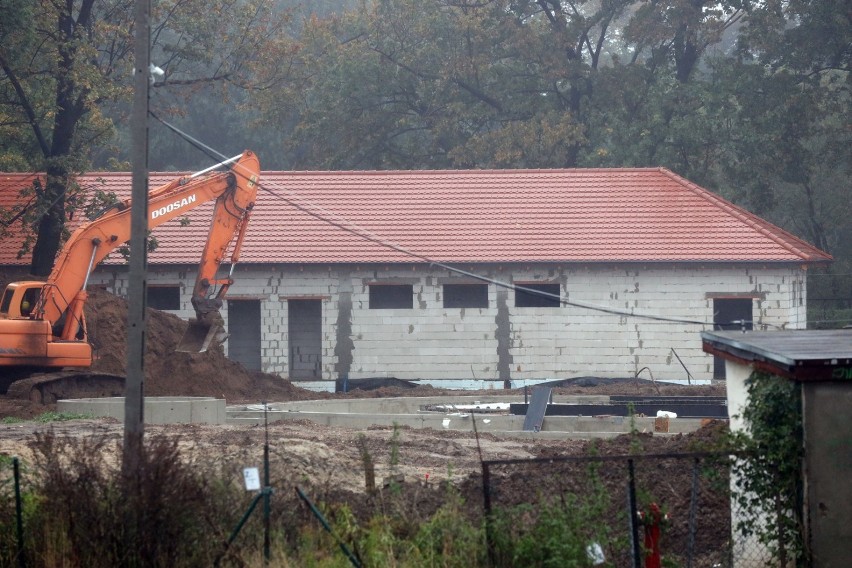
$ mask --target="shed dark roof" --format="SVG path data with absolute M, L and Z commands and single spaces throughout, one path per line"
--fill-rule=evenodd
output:
M 742 332 L 736 331 L 707 331 L 701 332 L 705 351 L 730 359 L 755 363 L 758 367 L 786 376 L 800 380 L 834 379 L 841 380 L 852 379 L 852 329 L 840 330 L 803 330 Z
M 438 262 L 819 262 L 832 259 L 827 253 L 663 168 L 641 169 L 289 172 L 262 172 L 258 200 L 241 256 L 245 263 L 381 263 L 420 262 L 416 258 L 340 228 L 345 227 Z M 151 264 L 194 264 L 204 240 L 212 206 L 201 206 L 190 214 L 191 224 L 182 228 L 176 220 L 155 230 L 159 248 L 148 257 Z M 90 173 L 78 178 L 82 186 L 128 196 L 132 177 L 127 173 Z M 0 207 L 16 205 L 18 190 L 32 181 L 32 176 L 0 173 Z M 7 238 L 0 241 L 0 264 L 26 264 L 28 260 L 16 258 L 21 239 Z M 151 188 L 183 175 L 176 173 L 151 173 Z

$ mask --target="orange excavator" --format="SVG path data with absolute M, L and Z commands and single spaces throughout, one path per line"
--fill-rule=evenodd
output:
M 130 199 L 109 208 L 93 220 L 78 227 L 64 245 L 47 280 L 13 282 L 8 284 L 0 303 L 0 392 L 48 402 L 56 396 L 47 396 L 52 382 L 69 384 L 69 373 L 38 374 L 65 368 L 89 368 L 93 363 L 93 348 L 89 342 L 83 308 L 88 297 L 86 289 L 91 272 L 107 255 L 130 240 Z M 181 177 L 148 193 L 148 228 L 152 229 L 207 202 L 215 200 L 213 216 L 201 259 L 191 299 L 196 315 L 179 346 L 178 351 L 200 352 L 207 349 L 211 341 L 220 334 L 219 312 L 228 289 L 233 282 L 232 276 L 255 202 L 260 171 L 259 161 L 253 152 L 247 152 L 187 177 Z M 217 278 L 217 272 L 233 242 L 228 276 Z

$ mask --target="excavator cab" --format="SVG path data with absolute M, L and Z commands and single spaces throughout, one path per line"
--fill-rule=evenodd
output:
M 0 318 L 4 319 L 25 318 L 29 318 L 32 311 L 35 307 L 41 293 L 44 283 L 39 281 L 28 281 L 24 282 L 14 282 L 9 284 L 4 292 L 0 305 Z

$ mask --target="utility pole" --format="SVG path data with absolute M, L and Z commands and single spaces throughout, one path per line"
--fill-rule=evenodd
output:
M 123 470 L 128 479 L 138 478 L 144 429 L 144 358 L 146 318 L 145 314 L 146 302 L 148 209 L 148 113 L 150 68 L 150 27 L 149 22 L 150 0 L 140 0 L 135 3 L 134 95 L 131 119 L 131 151 L 132 169 L 131 224 L 128 298 L 127 355 L 127 377 L 125 391 L 125 424 L 123 462 Z
M 144 421 L 144 370 L 147 251 L 146 243 L 148 227 L 148 109 L 150 66 L 150 29 L 149 24 L 150 0 L 136 0 L 134 16 L 135 35 L 134 50 L 134 94 L 131 118 L 131 150 L 132 172 L 130 255 L 129 266 L 127 340 L 127 376 L 125 388 L 125 421 L 122 472 L 124 485 L 126 489 L 124 519 L 124 554 L 129 566 L 140 565 L 141 492 Z

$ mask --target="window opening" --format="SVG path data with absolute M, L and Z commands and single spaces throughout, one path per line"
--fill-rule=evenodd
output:
M 753 302 L 752 298 L 715 298 L 713 302 L 714 318 L 714 330 L 739 330 L 748 331 L 753 329 L 752 316 L 752 310 Z M 714 379 L 722 380 L 726 379 L 726 372 L 725 361 L 722 357 L 714 356 Z
M 560 297 L 560 284 L 545 284 L 538 283 L 534 284 L 516 284 L 527 289 L 544 293 L 539 294 L 515 288 L 515 307 L 550 307 L 557 308 L 561 306 Z
M 443 308 L 488 308 L 488 284 L 445 284 L 443 287 Z
M 180 286 L 149 286 L 147 289 L 147 303 L 148 307 L 160 310 L 180 310 Z
M 402 285 L 381 284 L 381 285 L 369 285 L 369 309 L 413 309 L 413 285 L 408 284 Z

